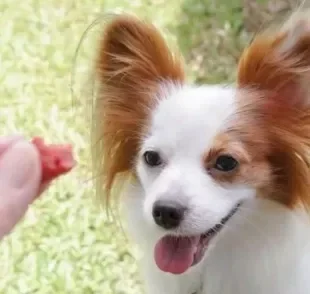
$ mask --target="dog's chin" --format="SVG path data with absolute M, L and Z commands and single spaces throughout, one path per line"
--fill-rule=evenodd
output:
M 238 203 L 221 221 L 206 232 L 200 235 L 193 236 L 187 235 L 167 235 L 161 238 L 157 243 L 154 250 L 154 256 L 156 264 L 161 271 L 177 275 L 185 273 L 192 267 L 201 262 L 207 251 L 211 242 L 218 234 L 224 226 L 238 210 L 240 203 Z

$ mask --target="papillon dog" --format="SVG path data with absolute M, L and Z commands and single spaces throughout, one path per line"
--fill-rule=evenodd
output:
M 93 155 L 100 176 L 99 185 L 107 205 L 117 202 L 121 204 L 121 216 L 126 215 L 127 230 L 143 254 L 141 261 L 141 271 L 147 294 L 310 294 L 310 155 L 310 14 L 297 13 L 280 26 L 260 32 L 245 49 L 240 58 L 237 69 L 237 79 L 234 85 L 194 85 L 187 83 L 181 55 L 171 50 L 156 27 L 131 15 L 119 15 L 112 18 L 104 28 L 95 63 L 95 69 L 98 82 L 98 93 L 95 103 L 95 116 L 94 123 L 96 142 Z

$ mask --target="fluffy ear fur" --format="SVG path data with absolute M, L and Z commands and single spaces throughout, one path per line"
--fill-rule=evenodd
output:
M 309 17 L 306 13 L 305 16 L 295 15 L 278 31 L 271 31 L 263 33 L 255 38 L 252 43 L 244 52 L 239 63 L 238 80 L 239 87 L 252 89 L 258 93 L 260 98 L 250 102 L 256 105 L 256 116 L 263 122 L 271 151 L 267 156 L 273 168 L 276 180 L 278 199 L 290 207 L 294 207 L 301 204 L 310 211 L 310 162 L 309 158 L 310 144 L 310 56 L 310 24 Z
M 96 140 L 93 153 L 95 164 L 100 175 L 99 188 L 104 188 L 104 194 L 107 200 L 118 176 L 131 174 L 132 169 L 143 131 L 151 111 L 156 102 L 160 84 L 164 81 L 182 83 L 184 76 L 181 60 L 170 51 L 165 41 L 154 26 L 127 15 L 115 16 L 105 27 L 99 49 L 96 65 L 96 71 L 99 82 L 99 92 L 95 107 L 96 116 L 95 123 Z
M 239 85 L 246 86 L 257 87 L 258 89 L 267 90 L 274 93 L 276 98 L 282 99 L 284 103 L 297 104 L 309 104 L 310 100 L 308 86 L 310 75 L 310 22 L 308 16 L 302 17 L 294 16 L 276 33 L 273 31 L 268 31 L 256 37 L 250 46 L 244 52 L 240 61 L 238 79 Z

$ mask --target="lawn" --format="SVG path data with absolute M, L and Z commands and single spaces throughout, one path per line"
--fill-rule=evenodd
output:
M 10 294 L 41 293 L 96 293 L 109 294 L 142 293 L 132 252 L 124 236 L 104 214 L 94 199 L 89 140 L 90 128 L 91 80 L 90 71 L 100 24 L 91 29 L 78 47 L 81 36 L 94 20 L 104 20 L 104 15 L 109 12 L 129 11 L 153 21 L 171 41 L 179 44 L 187 60 L 189 80 L 200 82 L 225 82 L 233 80 L 236 60 L 247 37 L 242 31 L 239 1 L 193 0 L 67 0 L 1 0 L 0 75 L 0 118 L 1 134 L 22 133 L 28 136 L 40 135 L 53 142 L 73 142 L 79 165 L 73 173 L 57 181 L 45 195 L 32 206 L 23 222 L 18 225 L 14 232 L 0 243 L 0 293 Z

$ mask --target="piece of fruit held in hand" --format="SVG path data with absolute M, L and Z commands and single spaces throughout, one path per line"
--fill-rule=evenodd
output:
M 35 137 L 31 141 L 36 147 L 39 152 L 41 158 L 42 170 L 42 183 L 49 182 L 71 171 L 76 164 L 76 162 L 74 159 L 72 147 L 70 144 L 46 144 L 43 139 L 39 137 Z

